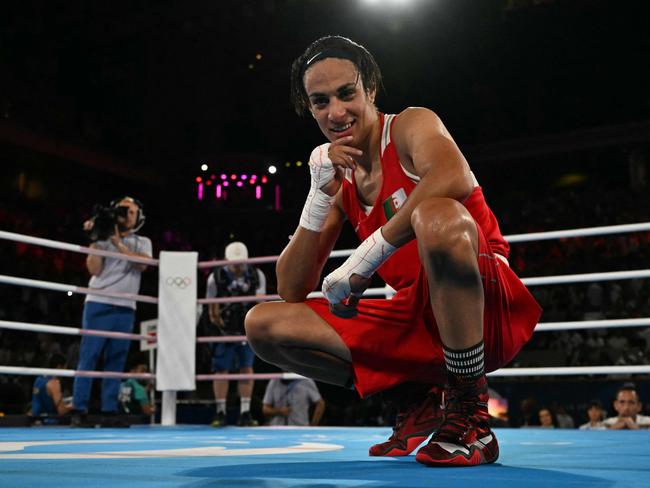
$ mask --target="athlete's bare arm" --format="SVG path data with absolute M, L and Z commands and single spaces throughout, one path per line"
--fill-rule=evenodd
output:
M 382 229 L 382 234 L 387 241 L 398 247 L 415 238 L 411 223 L 411 215 L 420 202 L 432 197 L 444 197 L 462 201 L 471 193 L 474 185 L 469 166 L 464 157 L 437 115 L 428 109 L 420 108 L 408 108 L 401 113 L 394 122 L 392 136 L 401 163 L 410 171 L 421 177 L 421 179 L 404 204 L 397 213 Z
M 308 230 L 299 226 L 288 244 L 282 252 L 276 266 L 278 285 L 278 292 L 282 299 L 288 302 L 301 302 L 305 300 L 308 294 L 316 288 L 324 265 L 340 234 L 345 218 L 342 208 L 342 192 L 339 191 L 321 233 Z

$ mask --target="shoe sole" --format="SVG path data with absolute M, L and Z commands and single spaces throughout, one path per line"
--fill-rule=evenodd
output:
M 494 457 L 490 459 L 485 458 L 485 453 L 481 450 L 474 450 L 469 458 L 460 454 L 447 459 L 439 460 L 431 458 L 428 454 L 420 452 L 416 453 L 416 461 L 430 467 L 464 467 L 475 466 L 494 463 L 498 458 L 498 451 Z
M 407 439 L 407 445 L 406 449 L 403 449 L 395 447 L 389 447 L 386 451 L 382 452 L 377 452 L 373 453 L 372 449 L 378 445 L 372 446 L 369 451 L 369 455 L 373 457 L 398 457 L 407 456 L 420 446 L 431 434 L 430 433 L 424 436 L 414 436 Z

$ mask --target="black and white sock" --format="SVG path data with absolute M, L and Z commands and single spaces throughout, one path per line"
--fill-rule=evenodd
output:
M 460 350 L 450 349 L 443 345 L 446 366 L 449 373 L 461 379 L 473 379 L 478 378 L 484 375 L 484 342 L 480 341 L 479 343 L 469 348 Z

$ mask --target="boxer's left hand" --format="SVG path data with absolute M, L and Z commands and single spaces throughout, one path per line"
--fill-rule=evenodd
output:
M 385 240 L 379 227 L 374 233 L 364 240 L 348 259 L 338 268 L 327 276 L 323 281 L 322 290 L 330 305 L 330 310 L 335 314 L 345 318 L 356 316 L 356 306 L 363 293 L 369 286 L 371 277 L 375 272 L 397 249 Z
M 350 263 L 350 257 L 345 263 L 327 276 L 323 282 L 322 290 L 326 298 L 330 304 L 330 309 L 332 313 L 343 318 L 350 318 L 356 316 L 357 311 L 356 307 L 363 293 L 369 286 L 371 281 L 370 276 L 365 277 L 356 272 L 355 266 Z

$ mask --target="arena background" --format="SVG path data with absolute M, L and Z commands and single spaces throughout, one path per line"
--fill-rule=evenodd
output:
M 297 118 L 288 101 L 289 64 L 314 38 L 331 33 L 348 36 L 370 48 L 383 70 L 385 90 L 378 95 L 379 109 L 390 114 L 410 105 L 428 106 L 442 117 L 471 164 L 506 234 L 649 221 L 648 150 L 650 139 L 650 43 L 644 2 L 592 0 L 413 0 L 409 2 L 373 2 L 332 0 L 47 2 L 25 0 L 4 2 L 0 23 L 0 229 L 81 244 L 88 242 L 80 228 L 94 205 L 128 193 L 144 201 L 148 220 L 141 233 L 153 239 L 155 250 L 198 250 L 202 259 L 221 256 L 225 244 L 234 238 L 247 243 L 252 255 L 277 255 L 295 227 L 309 181 L 305 158 L 322 137 L 310 118 Z M 641 234 L 518 244 L 510 261 L 521 277 L 643 268 L 650 260 L 650 234 Z M 650 329 L 633 328 L 537 334 L 515 361 L 518 366 L 648 364 Z M 544 321 L 650 316 L 650 286 L 647 280 L 536 287 L 533 291 L 545 309 Z M 519 403 L 533 396 L 539 405 L 560 405 L 582 423 L 587 402 L 596 397 L 611 409 L 612 394 L 622 382 L 633 378 L 647 403 L 650 399 L 647 377 L 598 377 L 493 379 L 490 385 L 509 401 L 510 426 L 518 426 L 524 416 Z M 0 241 L 1 273 L 86 286 L 84 256 Z M 0 319 L 61 324 L 80 324 L 82 296 L 0 285 Z M 0 330 L 0 364 L 45 367 L 52 352 L 63 351 L 74 370 L 76 338 Z M 328 404 L 324 425 L 383 425 L 391 420 L 376 398 L 360 402 L 353 393 L 319 384 Z M 0 411 L 9 416 L 28 410 L 32 377 L 0 376 Z M 196 392 L 180 395 L 179 422 L 209 423 L 213 410 L 209 385 L 203 383 Z M 251 186 L 229 191 L 227 200 L 215 198 L 210 175 L 255 173 L 268 179 L 258 200 Z M 144 276 L 143 294 L 156 294 L 156 277 L 154 271 Z M 264 382 L 257 382 L 253 409 L 259 420 Z M 155 307 L 143 303 L 138 310 L 139 321 L 155 317 Z M 356 245 L 349 228 L 337 248 Z M 273 266 L 264 266 L 272 293 L 275 287 Z M 269 365 L 257 362 L 256 371 L 273 371 Z

